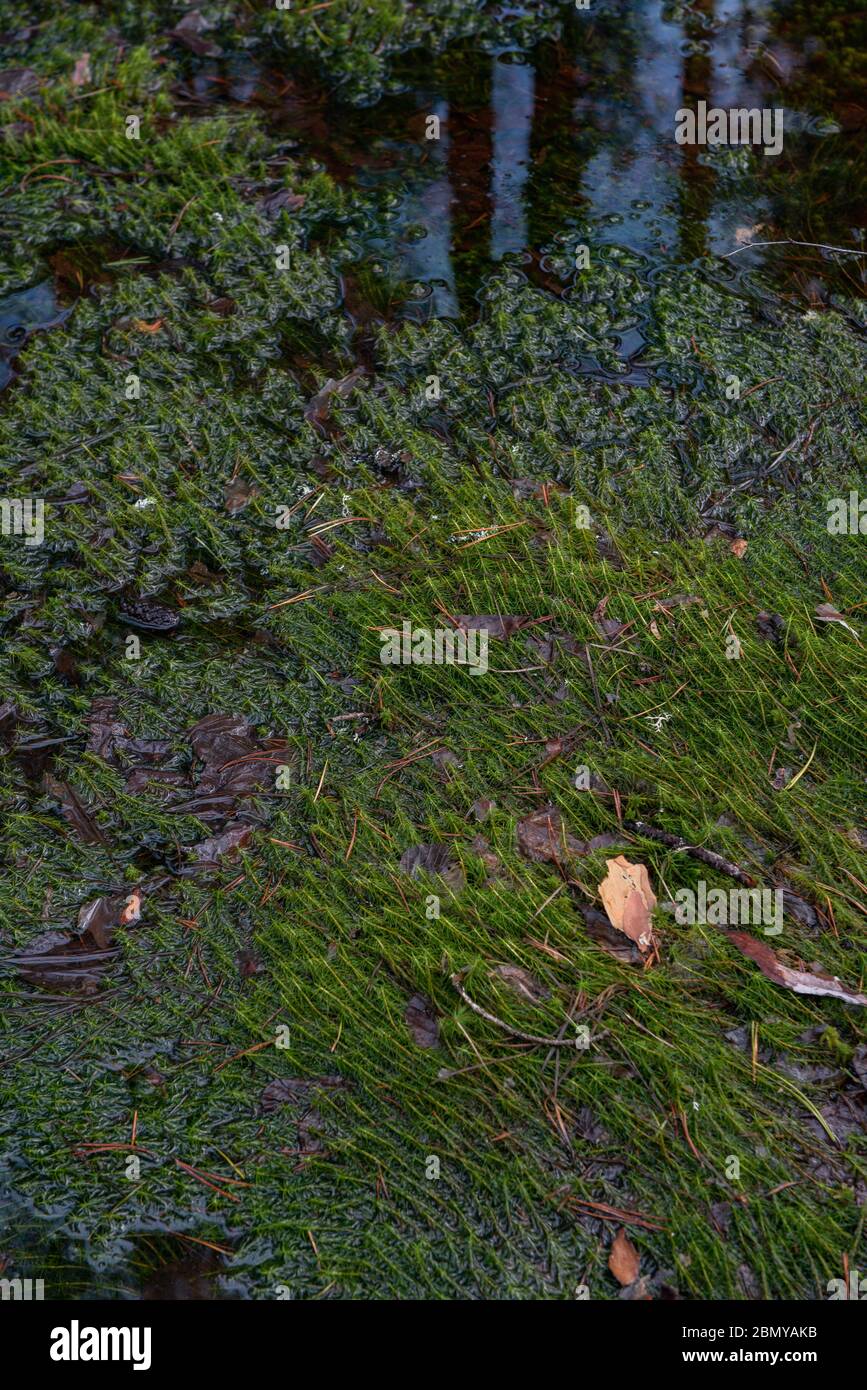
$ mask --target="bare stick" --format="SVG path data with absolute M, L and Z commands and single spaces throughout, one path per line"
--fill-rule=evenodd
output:
M 683 851 L 728 875 L 748 887 L 755 887 L 755 880 L 738 867 L 715 852 L 690 844 L 678 836 L 655 828 L 642 821 L 637 820 L 624 822 L 628 828 L 643 836 Z
M 467 1005 L 478 1015 L 507 1033 L 526 1042 L 553 1047 L 566 1046 L 575 1048 L 579 1046 L 580 1040 L 574 1040 L 561 1037 L 543 1037 L 527 1034 L 512 1027 L 482 1008 L 471 999 L 462 987 L 459 974 L 453 974 L 450 978 L 453 986 Z M 574 1015 L 567 1023 L 574 1020 Z

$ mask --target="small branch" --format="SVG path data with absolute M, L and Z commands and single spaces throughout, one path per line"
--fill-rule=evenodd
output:
M 748 887 L 755 887 L 755 880 L 738 867 L 715 852 L 690 844 L 679 836 L 657 829 L 640 820 L 625 822 L 626 827 L 645 837 L 683 851 L 726 874 Z
M 858 256 L 867 256 L 867 251 L 850 248 L 841 248 L 821 243 L 817 243 L 788 239 L 776 239 L 776 240 L 747 243 L 728 253 L 724 253 L 723 258 L 729 258 L 743 251 L 756 248 L 786 244 L 811 248 Z
M 562 1037 L 544 1037 L 527 1034 L 512 1027 L 482 1008 L 471 999 L 462 987 L 459 974 L 454 974 L 450 977 L 451 983 L 466 1004 L 478 1015 L 507 1033 L 519 1039 L 533 1044 L 554 1047 L 566 1046 L 575 1048 L 579 1045 L 578 1040 L 567 1039 Z M 575 1016 L 566 1022 L 574 1020 Z

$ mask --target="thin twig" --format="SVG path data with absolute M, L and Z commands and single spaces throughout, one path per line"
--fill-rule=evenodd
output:
M 530 1035 L 514 1028 L 482 1008 L 471 999 L 463 988 L 458 973 L 450 977 L 451 983 L 463 1000 L 476 1014 L 513 1036 L 530 1043 L 552 1047 L 566 1046 L 575 1048 L 579 1047 L 581 1040 L 574 1040 L 561 1037 L 543 1037 L 535 1035 Z M 574 1021 L 580 1014 L 567 1021 Z
M 750 888 L 755 887 L 755 880 L 738 867 L 715 852 L 699 846 L 692 845 L 678 836 L 655 828 L 640 820 L 625 821 L 626 827 L 645 837 L 667 845 L 675 849 L 681 850 L 734 878 L 739 882 Z

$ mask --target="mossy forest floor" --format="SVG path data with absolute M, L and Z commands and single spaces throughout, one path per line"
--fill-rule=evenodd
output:
M 642 63 L 639 19 L 658 6 L 602 6 L 588 19 L 553 3 L 497 13 L 462 4 L 208 5 L 194 44 L 167 39 L 184 6 L 122 3 L 63 6 L 3 2 L 1 320 L 9 381 L 0 400 L 3 496 L 45 499 L 45 543 L 3 535 L 0 961 L 0 1261 L 4 1274 L 45 1278 L 46 1296 L 520 1299 L 618 1298 L 609 1248 L 622 1227 L 641 1258 L 635 1297 L 814 1299 L 865 1258 L 867 1013 L 838 999 L 796 994 L 764 975 L 720 926 L 680 923 L 667 908 L 680 888 L 733 883 L 689 852 L 633 828 L 637 821 L 714 852 L 790 898 L 781 934 L 766 941 L 782 962 L 867 985 L 865 536 L 828 532 L 828 500 L 865 488 L 862 262 L 814 254 L 798 282 L 700 243 L 712 206 L 732 232 L 758 189 L 772 237 L 827 241 L 864 185 L 849 124 L 829 104 L 859 65 L 857 36 L 824 20 L 829 53 L 812 116 L 830 133 L 801 132 L 765 184 L 754 152 L 693 167 L 678 196 L 678 234 L 653 256 L 564 192 L 575 153 L 592 162 L 598 131 L 536 149 L 527 253 L 481 259 L 472 231 L 484 203 L 454 210 L 456 313 L 431 312 L 429 284 L 406 273 L 415 232 L 398 221 L 412 165 L 387 178 L 395 127 L 353 176 L 351 131 L 376 132 L 378 98 L 401 99 L 400 63 L 422 42 L 423 93 L 400 139 L 424 151 L 425 95 L 471 54 L 539 49 L 538 70 L 582 67 L 591 95 L 612 76 L 599 54 Z M 380 629 L 486 615 L 521 618 L 490 644 L 490 669 L 380 664 Z M 598 886 L 616 854 L 646 866 L 658 900 L 650 959 L 602 921 Z M 292 108 L 236 90 L 250 59 L 318 96 L 296 130 Z M 516 827 L 547 807 L 560 849 L 527 853 Z M 591 1029 L 587 1050 L 523 1041 L 568 1036 L 579 1018 Z M 435 875 L 408 872 L 407 850 L 432 844 Z M 234 733 L 198 735 L 189 729 L 210 715 L 234 716 Z M 713 10 L 697 6 L 668 20 L 698 26 L 713 38 Z M 328 167 L 329 107 L 347 143 Z M 449 139 L 479 137 L 472 105 Z M 796 36 L 808 22 L 794 5 L 783 16 Z M 546 204 L 543 162 L 561 191 Z M 45 283 L 50 302 L 19 296 Z M 640 323 L 641 354 L 623 346 Z

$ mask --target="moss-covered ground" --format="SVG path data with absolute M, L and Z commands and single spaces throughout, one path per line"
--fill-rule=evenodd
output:
M 665 907 L 680 888 L 731 880 L 687 853 L 629 827 L 640 820 L 798 895 L 773 951 L 864 989 L 867 978 L 864 535 L 828 532 L 828 500 L 865 489 L 863 306 L 853 281 L 816 306 L 717 256 L 653 258 L 595 233 L 576 207 L 531 264 L 509 255 L 479 281 L 476 310 L 446 319 L 424 313 L 425 291 L 382 254 L 395 204 L 391 185 L 333 177 L 258 106 L 177 103 L 198 56 L 164 38 L 183 6 L 0 4 L 6 69 L 32 68 L 43 82 L 3 101 L 1 300 L 50 280 L 69 316 L 27 338 L 0 403 L 3 495 L 45 498 L 45 543 L 2 537 L 3 877 L 0 899 L 3 1269 L 46 1279 L 46 1296 L 557 1298 L 619 1296 L 608 1262 L 612 1234 L 623 1225 L 641 1256 L 642 1294 L 691 1298 L 817 1298 L 862 1257 L 867 1192 L 865 1012 L 833 998 L 797 995 L 765 977 L 717 926 L 680 924 Z M 220 45 L 292 63 L 355 103 L 375 100 L 408 46 L 556 39 L 562 6 L 526 7 L 506 21 L 462 4 L 332 3 L 278 15 L 270 6 L 207 5 Z M 186 731 L 209 714 L 244 716 L 258 740 L 287 740 L 255 797 L 210 818 L 183 808 L 197 773 Z M 142 889 L 141 920 L 118 930 L 90 988 L 41 981 L 27 945 L 73 927 L 83 904 Z M 380 664 L 382 628 L 447 626 L 456 615 L 517 615 L 533 622 L 490 644 L 490 670 Z M 656 960 L 643 963 L 591 930 L 607 857 L 645 863 L 658 896 Z M 535 862 L 519 849 L 516 824 L 549 805 L 578 840 L 608 835 L 607 847 Z M 112 699 L 129 736 L 168 743 L 111 756 L 91 738 L 98 699 Z M 203 870 L 186 849 L 240 821 L 254 827 L 240 851 Z M 165 633 L 130 626 L 130 595 L 150 597 L 180 619 Z M 447 846 L 446 878 L 402 871 L 408 848 Z M 526 1043 L 518 1034 L 565 1038 L 579 1016 L 591 1027 L 588 1050 Z M 639 365 L 624 361 L 622 336 L 638 321 L 645 343 Z M 520 966 L 537 984 L 518 991 L 498 966 Z M 464 992 L 506 1028 L 473 1012 L 451 982 L 461 971 Z M 577 247 L 591 244 L 590 267 L 575 271 Z M 86 51 L 88 80 L 70 79 Z

